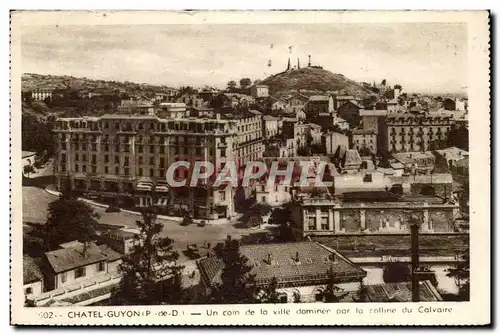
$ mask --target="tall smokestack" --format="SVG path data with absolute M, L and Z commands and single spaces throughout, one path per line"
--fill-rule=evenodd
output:
M 414 216 L 412 216 L 410 220 L 411 238 L 411 262 L 412 292 L 412 302 L 420 302 L 419 291 L 419 280 L 418 276 L 419 260 L 419 241 L 418 243 L 419 235 L 420 221 Z
M 311 67 L 311 55 L 308 55 L 308 67 Z

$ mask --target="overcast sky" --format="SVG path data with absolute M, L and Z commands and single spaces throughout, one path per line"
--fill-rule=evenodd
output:
M 307 64 L 307 55 L 312 55 L 312 64 L 321 66 L 335 73 L 340 73 L 356 81 L 379 82 L 385 77 L 390 85 L 400 83 L 406 92 L 460 92 L 467 84 L 467 30 L 465 24 L 410 23 L 406 24 L 362 24 L 248 25 L 165 25 L 24 27 L 22 38 L 22 72 L 61 75 L 68 75 L 110 80 L 141 82 L 174 86 L 187 85 L 198 86 L 211 85 L 223 88 L 230 79 L 237 81 L 241 78 L 262 79 L 271 74 L 283 71 L 290 56 L 294 65 L 298 56 L 303 67 Z

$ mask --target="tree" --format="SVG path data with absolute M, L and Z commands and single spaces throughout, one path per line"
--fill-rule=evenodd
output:
M 461 257 L 461 262 L 457 263 L 455 267 L 447 269 L 447 276 L 453 278 L 456 284 L 459 289 L 458 296 L 460 301 L 470 301 L 470 254 L 468 249 Z
M 221 276 L 221 283 L 214 287 L 209 300 L 214 303 L 227 304 L 235 304 L 252 303 L 256 301 L 256 296 L 255 275 L 251 274 L 252 267 L 248 263 L 248 259 L 240 253 L 240 245 L 239 241 L 235 240 L 228 236 L 224 244 L 217 247 L 215 251 L 218 256 L 222 259 L 224 266 Z
M 234 91 L 236 89 L 237 83 L 233 80 L 232 80 L 227 83 L 227 90 L 230 91 Z
M 328 278 L 327 281 L 325 290 L 323 293 L 324 298 L 325 302 L 339 302 L 346 297 L 349 293 L 344 291 L 336 285 L 336 281 L 335 274 L 332 268 L 330 268 L 327 273 Z
M 394 263 L 390 263 L 385 266 L 383 270 L 383 279 L 385 283 L 404 282 L 411 280 L 411 272 L 409 266 L 403 263 L 395 262 Z
M 239 84 L 240 82 L 240 88 L 244 89 L 245 88 L 246 88 L 252 84 L 252 83 L 251 79 L 247 78 L 241 78 Z
M 469 135 L 468 130 L 465 126 L 455 127 L 457 126 L 452 126 L 447 135 L 446 141 L 446 145 L 449 147 L 457 147 L 463 150 L 469 151 Z
M 365 146 L 363 146 L 363 147 L 359 149 L 359 153 L 361 157 L 367 157 L 372 155 L 372 153 L 370 149 Z
M 36 172 L 33 166 L 34 165 L 28 164 L 30 165 L 25 165 L 23 169 L 23 174 L 27 177 L 29 177 L 31 173 L 35 173 Z
M 163 229 L 163 224 L 156 222 L 156 210 L 153 208 L 143 209 L 142 215 L 144 220 L 135 222 L 140 230 L 140 234 L 136 238 L 136 243 L 130 254 L 126 255 L 123 259 L 120 269 L 123 275 L 120 285 L 120 289 L 117 295 L 116 299 L 118 303 L 126 305 L 147 305 L 170 304 L 179 303 L 182 290 L 180 277 L 182 272 L 183 266 L 176 264 L 179 257 L 179 253 L 172 248 L 173 240 L 169 238 L 160 235 Z
M 86 244 L 94 239 L 99 216 L 89 205 L 73 197 L 70 186 L 67 186 L 63 191 L 60 198 L 50 203 L 48 209 L 49 215 L 45 226 L 46 230 L 45 242 L 47 250 L 53 250 L 63 243 L 75 240 L 78 240 Z
M 400 84 L 396 84 L 395 86 L 394 84 L 394 89 L 397 89 L 402 90 L 402 86 Z
M 280 302 L 279 297 L 279 293 L 277 292 L 278 284 L 276 277 L 273 277 L 270 283 L 264 290 L 262 298 L 260 300 L 265 303 L 270 303 L 274 304 Z

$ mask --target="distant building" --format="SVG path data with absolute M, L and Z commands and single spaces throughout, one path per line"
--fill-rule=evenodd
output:
M 257 98 L 264 98 L 269 96 L 269 88 L 267 85 L 257 84 L 255 85 L 253 85 L 250 90 L 252 97 Z
M 451 148 L 442 149 L 434 151 L 433 153 L 436 157 L 436 160 L 441 160 L 448 169 L 450 172 L 454 169 L 457 162 L 469 156 L 469 154 L 467 151 L 454 147 L 449 147 Z
M 369 130 L 357 129 L 352 132 L 352 140 L 353 146 L 352 148 L 357 150 L 358 152 L 364 148 L 369 150 L 373 154 L 377 154 L 377 133 L 373 130 Z
M 295 207 L 294 218 L 298 226 L 302 227 L 303 236 L 311 235 L 316 236 L 350 234 L 374 234 L 409 233 L 409 220 L 412 215 L 417 215 L 421 223 L 421 232 L 455 232 L 455 219 L 459 211 L 459 205 L 455 203 L 443 203 L 443 199 L 436 197 L 408 196 L 401 199 L 396 195 L 385 191 L 366 191 L 362 192 L 343 193 L 343 200 L 339 200 L 315 197 L 311 197 L 302 199 L 300 205 Z
M 317 117 L 320 114 L 332 114 L 334 110 L 333 105 L 333 101 L 332 97 L 328 96 L 319 95 L 315 95 L 310 97 L 309 96 L 309 100 L 306 105 L 305 110 L 308 119 Z
M 264 115 L 262 118 L 263 126 L 262 128 L 263 132 L 263 137 L 266 138 L 270 138 L 274 136 L 278 135 L 279 131 L 278 122 L 279 119 L 276 117 L 268 115 Z
M 37 260 L 27 255 L 23 255 L 23 287 L 25 295 L 28 299 L 33 296 L 38 296 L 44 292 L 44 284 L 43 275 L 38 264 Z
M 325 139 L 325 142 L 326 152 L 328 155 L 332 155 L 336 153 L 339 147 L 342 146 L 347 148 L 349 145 L 349 139 L 346 135 L 332 131 L 327 133 L 323 135 Z
M 350 128 L 356 128 L 359 124 L 361 120 L 360 111 L 363 107 L 357 102 L 353 100 L 350 100 L 336 108 L 337 115 L 349 123 Z
M 336 285 L 339 289 L 338 294 L 348 293 L 349 298 L 352 302 L 352 297 L 358 291 L 365 276 L 366 272 L 338 252 L 315 242 L 297 242 L 293 243 L 245 245 L 240 246 L 240 251 L 248 260 L 248 265 L 252 267 L 250 274 L 255 275 L 255 281 L 258 288 L 265 290 L 275 277 L 278 284 L 278 298 L 282 303 L 303 302 L 325 302 L 325 291 L 329 278 L 328 272 L 332 270 Z M 201 276 L 200 284 L 208 294 L 213 287 L 221 282 L 221 275 L 224 265 L 223 260 L 213 255 L 197 261 Z
M 305 96 L 298 93 L 292 95 L 287 97 L 283 97 L 287 104 L 285 111 L 288 113 L 296 114 L 301 111 L 304 110 L 306 105 L 309 100 L 309 98 Z
M 438 112 L 436 113 L 427 113 L 417 114 L 407 113 L 391 115 L 387 115 L 387 122 L 388 140 L 387 146 L 391 152 L 421 151 L 432 150 L 434 143 L 440 143 L 446 140 L 447 135 L 452 125 L 456 123 L 452 115 Z
M 53 93 L 53 89 L 47 88 L 37 88 L 31 91 L 31 97 L 33 100 L 37 100 L 42 101 L 48 98 L 52 98 Z
M 357 104 L 357 103 L 354 96 L 350 95 L 334 95 L 332 96 L 333 100 L 333 107 L 336 111 L 337 110 L 343 105 L 349 102 L 351 102 Z
M 436 157 L 430 152 L 405 152 L 403 153 L 397 153 L 392 155 L 396 160 L 403 164 L 405 172 L 412 174 L 418 174 L 416 173 L 425 174 L 429 174 L 434 168 L 436 161 Z

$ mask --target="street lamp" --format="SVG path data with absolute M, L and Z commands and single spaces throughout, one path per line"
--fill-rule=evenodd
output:
M 411 232 L 411 269 L 412 291 L 412 302 L 420 302 L 419 291 L 419 280 L 418 276 L 419 260 L 419 244 L 418 240 L 419 238 L 420 220 L 416 215 L 412 215 L 409 220 L 409 224 Z

